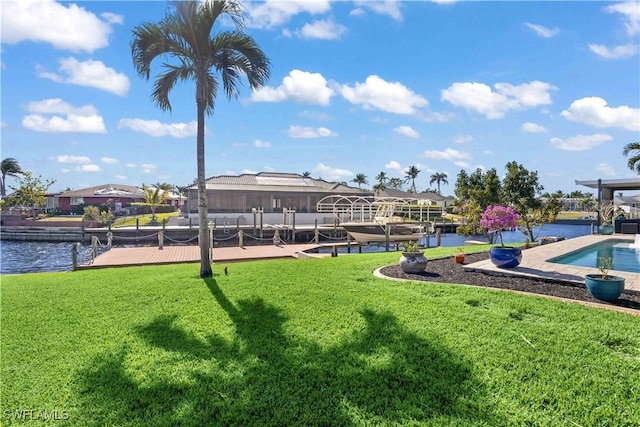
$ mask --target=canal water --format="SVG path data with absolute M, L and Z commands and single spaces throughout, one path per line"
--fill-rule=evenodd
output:
M 72 266 L 72 243 L 66 242 L 36 242 L 6 241 L 2 240 L 0 244 L 0 274 L 15 274 L 33 272 L 70 271 Z M 548 236 L 572 238 L 590 234 L 592 229 L 587 225 L 546 224 L 539 236 Z M 468 238 L 452 233 L 448 233 L 441 236 L 441 246 L 451 247 L 464 245 L 465 240 L 479 240 L 473 237 Z M 524 242 L 524 235 L 519 231 L 503 232 L 504 243 Z M 82 263 L 90 248 L 88 244 L 80 244 L 78 262 Z M 363 252 L 374 252 L 386 250 L 384 245 L 371 245 L 363 247 Z M 431 234 L 428 243 L 425 238 L 422 242 L 423 246 L 436 247 L 436 236 Z M 347 248 L 341 248 L 339 252 L 344 252 Z

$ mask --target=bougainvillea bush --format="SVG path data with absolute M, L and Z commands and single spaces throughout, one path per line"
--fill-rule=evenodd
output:
M 517 228 L 518 222 L 522 217 L 514 211 L 510 206 L 490 205 L 485 209 L 480 222 L 481 226 L 488 230 L 490 233 L 495 232 L 500 239 L 501 246 L 504 246 L 502 235 L 502 231 L 509 229 Z

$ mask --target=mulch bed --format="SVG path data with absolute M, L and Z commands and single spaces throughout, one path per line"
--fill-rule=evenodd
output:
M 612 305 L 640 311 L 640 291 L 625 290 L 616 302 L 605 302 L 592 297 L 584 285 L 572 284 L 567 282 L 549 281 L 519 277 L 513 277 L 495 276 L 478 272 L 464 271 L 464 265 L 455 263 L 451 257 L 441 259 L 429 260 L 425 272 L 417 274 L 410 274 L 404 273 L 399 265 L 393 265 L 381 268 L 379 273 L 388 277 L 422 281 L 445 283 L 463 284 L 520 291 L 581 301 Z M 469 254 L 465 254 L 465 265 L 488 259 L 488 253 Z

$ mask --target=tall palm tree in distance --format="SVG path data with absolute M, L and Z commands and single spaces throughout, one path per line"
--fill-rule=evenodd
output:
M 410 191 L 411 192 L 415 193 L 416 191 L 415 180 L 420 172 L 420 170 L 415 165 L 411 165 L 405 172 L 405 182 L 411 182 L 411 186 Z
M 312 174 L 308 171 L 304 171 L 306 172 L 303 172 L 302 176 L 306 178 L 310 177 L 311 175 Z
M 386 183 L 388 179 L 386 172 L 382 171 L 374 178 L 377 180 L 379 184 L 386 184 Z
M 6 195 L 6 177 L 11 176 L 15 177 L 18 175 L 23 173 L 16 159 L 12 158 L 4 158 L 0 163 L 1 180 L 0 183 L 0 195 L 4 198 Z
M 434 183 L 435 182 L 437 182 L 438 190 L 438 194 L 441 194 L 441 182 L 447 184 L 448 184 L 447 178 L 448 178 L 447 174 L 445 173 L 435 173 L 431 175 L 430 180 L 430 185 Z
M 640 142 L 633 142 L 625 145 L 623 151 L 623 155 L 629 156 L 628 162 L 627 164 L 630 169 L 640 175 Z
M 157 76 L 151 99 L 162 111 L 172 111 L 168 95 L 178 81 L 192 80 L 195 84 L 195 100 L 197 108 L 197 178 L 200 256 L 200 277 L 212 277 L 212 270 L 209 255 L 209 242 L 207 226 L 207 200 L 205 182 L 205 114 L 213 114 L 217 92 L 220 83 L 228 99 L 237 98 L 244 77 L 252 89 L 260 88 L 268 81 L 270 74 L 270 62 L 253 38 L 244 33 L 244 16 L 239 3 L 234 0 L 209 0 L 202 2 L 191 0 L 171 2 L 165 18 L 157 23 L 146 22 L 134 28 L 131 48 L 133 63 L 138 75 L 147 81 L 150 77 L 152 62 L 157 58 L 161 58 L 164 73 Z M 219 19 L 228 17 L 234 28 L 229 31 L 218 30 Z M 168 57 L 175 58 L 175 64 L 168 63 Z M 216 31 L 212 34 L 216 22 Z
M 358 173 L 352 181 L 352 182 L 357 183 L 360 189 L 362 184 L 367 184 L 368 182 L 366 174 Z

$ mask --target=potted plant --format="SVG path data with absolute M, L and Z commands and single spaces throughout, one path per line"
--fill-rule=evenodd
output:
M 460 247 L 455 250 L 454 259 L 454 261 L 459 264 L 463 264 L 465 259 L 464 248 L 462 247 Z
M 618 299 L 624 289 L 625 283 L 625 279 L 622 277 L 610 275 L 608 273 L 612 265 L 612 257 L 598 257 L 598 269 L 600 270 L 600 274 L 587 274 L 585 277 L 585 284 L 589 292 L 594 298 L 606 301 L 614 301 Z
M 615 206 L 612 200 L 608 203 L 604 203 L 599 206 L 599 212 L 600 220 L 599 233 L 605 235 L 609 235 L 613 234 L 614 230 L 614 226 L 612 225 L 613 215 L 615 210 Z
M 425 258 L 420 245 L 417 241 L 408 241 L 403 244 L 402 255 L 399 262 L 402 269 L 405 273 L 420 273 L 425 270 L 427 263 L 427 259 Z
M 496 234 L 500 241 L 500 246 L 493 246 L 489 253 L 491 262 L 499 268 L 512 268 L 518 266 L 522 258 L 522 252 L 520 248 L 516 247 L 508 247 L 504 245 L 502 233 L 504 230 L 517 228 L 520 217 L 511 207 L 495 205 L 495 206 L 490 205 L 485 209 L 480 222 L 481 226 L 488 230 L 488 232 Z

